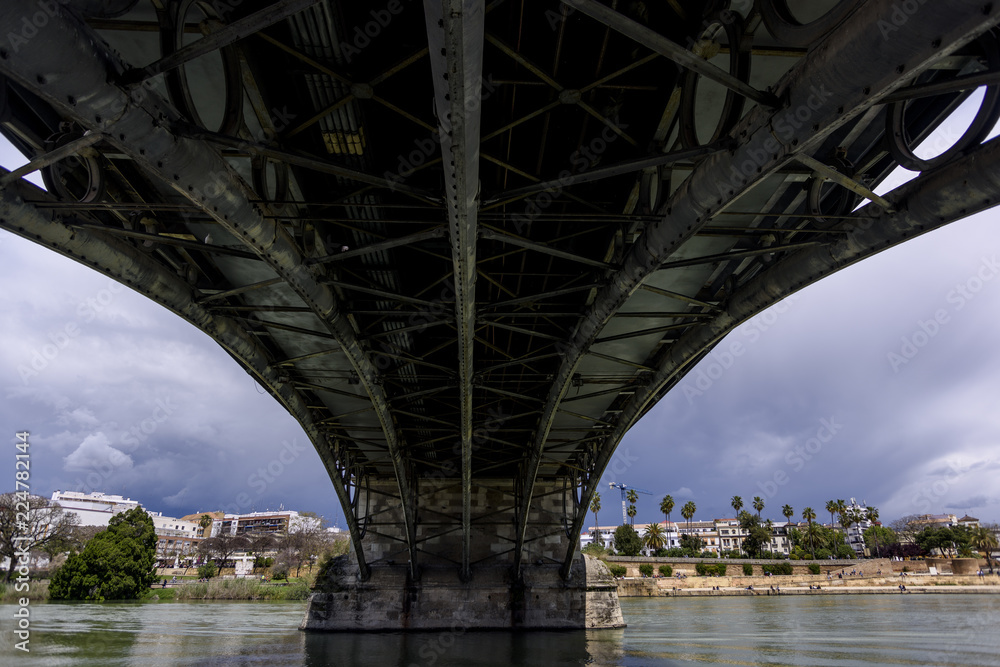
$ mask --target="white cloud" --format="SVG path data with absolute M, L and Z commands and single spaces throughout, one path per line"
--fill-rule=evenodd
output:
M 133 467 L 133 460 L 129 455 L 111 446 L 109 439 L 102 431 L 89 436 L 70 454 L 64 458 L 64 466 L 67 471 L 112 471 L 116 470 L 127 471 Z

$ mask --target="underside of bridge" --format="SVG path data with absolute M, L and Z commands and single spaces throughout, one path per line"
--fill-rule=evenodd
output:
M 0 226 L 103 272 L 170 309 L 213 337 L 302 424 L 327 468 L 352 535 L 353 553 L 331 568 L 303 626 L 314 629 L 469 627 L 583 627 L 621 624 L 616 597 L 596 564 L 581 560 L 577 542 L 595 488 L 622 436 L 732 328 L 800 288 L 881 250 L 995 204 L 1000 194 L 1000 148 L 984 139 L 1000 114 L 1000 47 L 993 33 L 1000 9 L 980 0 L 605 0 L 387 0 L 4 0 L 0 5 L 0 129 L 32 162 L 0 179 Z M 967 99 L 980 109 L 929 156 L 914 148 Z M 900 164 L 919 175 L 881 198 L 871 190 Z M 47 193 L 20 178 L 41 168 Z

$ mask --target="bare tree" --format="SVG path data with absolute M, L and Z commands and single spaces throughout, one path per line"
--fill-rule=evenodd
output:
M 19 555 L 33 551 L 52 551 L 49 557 L 70 549 L 68 539 L 73 528 L 80 521 L 75 514 L 68 514 L 62 508 L 43 497 L 22 493 L 0 493 L 0 558 L 10 558 L 10 563 L 3 581 L 9 582 L 18 565 Z
M 241 535 L 233 535 L 226 533 L 201 541 L 197 550 L 207 556 L 216 559 L 220 571 L 227 566 L 227 562 L 235 553 L 246 550 L 250 547 L 247 538 Z

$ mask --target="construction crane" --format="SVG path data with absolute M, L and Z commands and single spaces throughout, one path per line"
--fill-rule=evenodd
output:
M 632 490 L 638 493 L 641 493 L 649 495 L 653 495 L 652 492 L 634 487 L 631 487 L 625 484 L 611 482 L 609 484 L 610 488 L 617 488 L 621 490 L 623 517 L 623 525 L 628 523 L 626 507 L 626 496 L 627 490 Z

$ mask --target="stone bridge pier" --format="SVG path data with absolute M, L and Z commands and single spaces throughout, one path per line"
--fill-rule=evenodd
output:
M 419 563 L 411 564 L 403 532 L 402 509 L 393 484 L 374 484 L 358 493 L 364 528 L 363 551 L 368 565 L 366 577 L 354 550 L 334 560 L 318 578 L 300 629 L 311 631 L 349 631 L 527 629 L 586 629 L 624 626 L 615 583 L 603 562 L 576 552 L 566 578 L 560 574 L 567 551 L 578 538 L 567 534 L 561 484 L 535 491 L 519 572 L 514 559 L 514 489 L 509 479 L 472 485 L 471 566 L 469 578 L 461 578 L 462 532 L 460 523 L 462 495 L 459 483 L 421 481 L 416 526 Z

